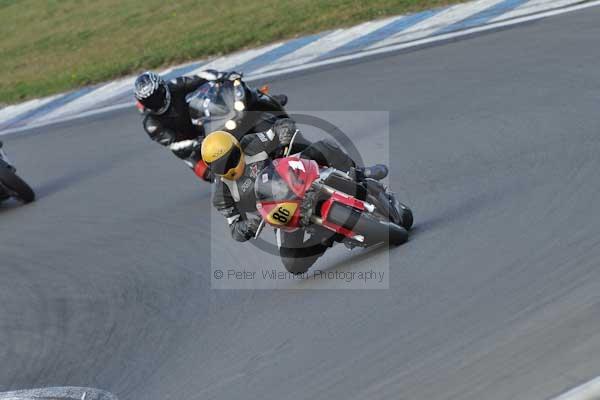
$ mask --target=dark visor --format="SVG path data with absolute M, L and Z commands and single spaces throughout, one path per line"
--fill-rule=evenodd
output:
M 164 85 L 160 85 L 157 90 L 148 97 L 139 101 L 147 108 L 153 111 L 157 111 L 165 106 L 166 96 L 166 91 Z
M 240 160 L 241 156 L 241 152 L 239 147 L 233 146 L 228 152 L 218 159 L 210 163 L 209 166 L 212 172 L 218 175 L 225 175 L 230 169 L 235 168 L 238 164 Z

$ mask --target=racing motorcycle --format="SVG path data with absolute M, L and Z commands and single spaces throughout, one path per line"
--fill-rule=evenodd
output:
M 257 89 L 249 87 L 242 79 L 243 74 L 236 74 L 237 79 L 226 78 L 215 81 L 209 81 L 205 83 L 187 97 L 192 123 L 198 126 L 202 126 L 207 134 L 219 130 L 223 130 L 232 134 L 239 140 L 243 136 L 253 130 L 261 118 L 267 113 L 277 118 L 287 118 L 288 116 L 284 108 L 287 99 L 282 96 L 278 100 L 273 96 L 269 95 L 269 89 L 267 85 Z
M 331 168 L 321 168 L 315 161 L 301 158 L 297 156 L 287 156 L 274 160 L 259 172 L 255 184 L 256 206 L 263 220 L 255 237 L 260 234 L 266 223 L 278 230 L 289 233 L 303 229 L 313 236 L 321 238 L 325 243 L 342 242 L 349 248 L 360 247 L 368 247 L 383 243 L 394 245 L 400 245 L 408 240 L 408 231 L 413 225 L 413 214 L 409 208 L 395 200 L 391 202 L 380 183 L 371 179 L 356 180 L 353 170 L 347 173 Z M 291 262 L 287 260 L 284 264 L 289 273 L 300 274 L 306 272 L 317 258 L 310 261 Z M 302 247 L 302 243 L 297 243 L 295 247 Z M 301 241 L 305 235 L 299 235 Z
M 8 160 L 4 151 L 3 150 L 3 143 L 0 141 L 0 201 L 4 201 L 10 198 L 14 198 L 19 201 L 26 204 L 35 201 L 35 195 L 31 187 L 16 174 L 16 168 L 12 166 Z

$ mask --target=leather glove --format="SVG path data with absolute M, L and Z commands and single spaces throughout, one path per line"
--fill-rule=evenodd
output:
M 234 224 L 236 224 L 235 229 L 237 235 L 234 236 L 236 240 L 243 241 L 239 239 L 247 240 L 251 239 L 255 236 L 257 231 L 260 224 L 260 219 L 250 219 L 248 220 L 239 220 Z
M 242 78 L 243 76 L 243 74 L 235 71 L 231 71 L 224 74 L 225 75 L 224 78 L 230 80 L 230 81 L 234 81 Z
M 197 76 L 208 81 L 216 81 L 222 78 L 223 74 L 216 70 L 212 69 L 208 69 L 198 73 Z
M 184 159 L 189 158 L 196 149 L 200 144 L 197 140 L 184 140 L 177 142 L 171 143 L 169 146 L 170 150 L 179 158 Z
M 297 130 L 295 123 L 292 119 L 286 118 L 277 120 L 273 126 L 273 130 L 278 136 L 280 144 L 284 146 L 288 146 L 290 144 L 293 137 Z

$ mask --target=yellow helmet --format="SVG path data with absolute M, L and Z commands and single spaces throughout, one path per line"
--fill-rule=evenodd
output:
M 239 142 L 232 134 L 224 131 L 215 131 L 206 136 L 202 143 L 201 150 L 203 160 L 209 167 L 214 174 L 221 176 L 226 179 L 233 180 L 239 179 L 243 174 L 245 168 L 244 155 Z

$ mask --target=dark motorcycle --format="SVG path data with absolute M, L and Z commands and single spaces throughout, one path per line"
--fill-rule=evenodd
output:
M 264 86 L 260 89 L 250 88 L 243 80 L 240 74 L 238 79 L 224 79 L 207 82 L 187 97 L 192 123 L 203 127 L 206 134 L 220 130 L 226 131 L 239 138 L 252 131 L 259 123 L 261 118 L 268 114 L 277 118 L 287 118 L 288 116 L 284 108 L 287 99 L 283 96 L 272 96 L 268 94 L 268 86 Z
M 10 198 L 14 198 L 19 201 L 26 204 L 35 201 L 35 194 L 29 185 L 20 178 L 16 173 L 16 168 L 12 166 L 8 160 L 4 151 L 3 150 L 3 143 L 0 141 L 0 202 Z

